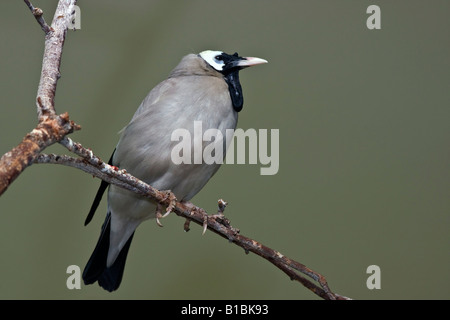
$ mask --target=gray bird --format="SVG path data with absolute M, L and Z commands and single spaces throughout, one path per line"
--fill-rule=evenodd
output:
M 225 138 L 227 129 L 235 129 L 239 113 L 243 106 L 242 89 L 239 80 L 239 70 L 251 66 L 268 62 L 264 59 L 249 57 L 240 57 L 236 52 L 232 55 L 219 51 L 206 50 L 200 53 L 186 55 L 165 80 L 152 89 L 140 105 L 130 122 L 123 130 L 119 141 L 108 164 L 124 169 L 129 173 L 160 190 L 171 190 L 179 201 L 188 201 L 199 192 L 220 167 L 219 163 L 207 164 L 175 164 L 171 157 L 171 151 L 175 143 L 171 138 L 172 132 L 180 128 L 186 129 L 194 136 L 194 121 L 201 121 L 203 132 L 209 129 L 219 129 Z M 121 282 L 127 254 L 135 231 L 139 224 L 148 219 L 157 217 L 156 213 L 157 205 L 148 199 L 114 185 L 110 185 L 107 194 L 107 215 L 97 244 L 83 272 L 84 284 L 91 284 L 98 281 L 99 285 L 110 292 L 116 290 Z M 102 181 L 90 211 L 86 219 L 85 226 L 90 222 L 109 183 Z M 225 156 L 229 141 L 223 145 L 223 155 Z

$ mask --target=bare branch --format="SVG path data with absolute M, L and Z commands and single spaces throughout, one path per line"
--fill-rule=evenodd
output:
M 46 117 L 50 117 L 55 115 L 54 97 L 55 97 L 57 82 L 61 76 L 59 71 L 64 43 L 68 26 L 70 24 L 74 11 L 74 5 L 76 4 L 76 0 L 61 0 L 58 4 L 51 27 L 51 32 L 46 33 L 45 44 L 40 81 L 36 98 L 38 117 L 38 121 L 42 121 Z
M 43 17 L 43 11 L 39 8 L 33 6 L 28 0 L 24 0 L 24 1 L 27 5 L 39 24 L 44 32 L 47 34 L 52 30 L 48 25 Z

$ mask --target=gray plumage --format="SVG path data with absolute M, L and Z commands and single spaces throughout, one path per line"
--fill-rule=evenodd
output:
M 217 51 L 205 51 L 200 54 L 190 54 L 184 57 L 168 78 L 152 89 L 142 102 L 130 122 L 123 130 L 112 159 L 112 164 L 122 169 L 160 190 L 171 190 L 179 200 L 189 200 L 198 193 L 219 168 L 221 164 L 174 164 L 171 158 L 171 151 L 178 142 L 171 140 L 171 135 L 174 130 L 181 128 L 187 129 L 194 138 L 194 121 L 201 121 L 203 132 L 211 128 L 220 130 L 225 138 L 227 129 L 236 129 L 238 114 L 232 95 L 230 81 L 236 81 L 240 88 L 237 72 L 244 67 L 267 62 L 257 58 L 242 58 L 237 55 L 230 55 Z M 109 291 L 113 291 L 120 285 L 127 252 L 135 230 L 141 222 L 155 217 L 156 205 L 148 199 L 111 184 L 108 190 L 108 214 L 98 243 L 83 273 L 83 280 L 88 284 L 98 281 L 100 285 Z M 90 218 L 98 204 L 102 191 L 98 192 Z M 242 98 L 242 91 L 235 94 Z M 220 54 L 224 61 L 216 59 Z M 223 157 L 227 147 L 224 143 Z M 102 182 L 103 191 L 107 183 Z M 232 72 L 235 78 L 228 76 Z

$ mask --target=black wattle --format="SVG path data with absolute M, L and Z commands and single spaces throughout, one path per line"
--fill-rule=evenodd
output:
M 243 106 L 243 97 L 242 88 L 239 79 L 239 70 L 237 70 L 227 74 L 225 77 L 225 81 L 227 82 L 231 99 L 232 101 L 233 107 L 236 112 L 240 112 L 242 110 Z

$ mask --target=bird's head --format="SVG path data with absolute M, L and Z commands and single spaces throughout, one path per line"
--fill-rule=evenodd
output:
M 267 63 L 268 61 L 260 58 L 252 57 L 240 57 L 237 52 L 231 55 L 220 51 L 207 50 L 200 53 L 199 52 L 199 56 L 208 63 L 208 65 L 217 71 L 225 75 L 229 74 L 231 72 L 238 71 L 244 68 L 256 65 Z
M 220 51 L 207 50 L 202 52 L 198 56 L 200 57 L 212 68 L 223 75 L 226 82 L 227 82 L 234 110 L 237 112 L 241 111 L 243 106 L 243 99 L 242 90 L 239 79 L 239 70 L 252 66 L 267 63 L 268 61 L 260 58 L 252 57 L 240 57 L 237 52 L 231 55 Z

